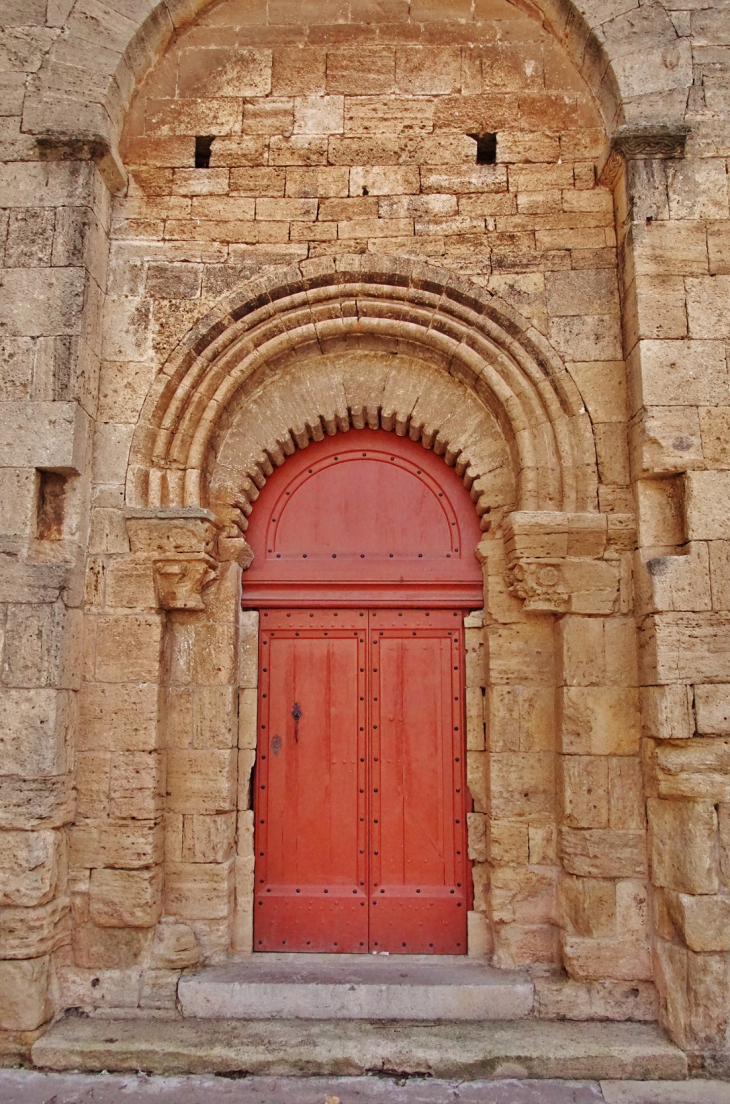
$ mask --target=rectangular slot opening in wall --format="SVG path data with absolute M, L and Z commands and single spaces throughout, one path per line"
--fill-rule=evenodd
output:
M 211 158 L 212 144 L 214 140 L 214 136 L 196 136 L 195 141 L 195 168 L 209 168 Z
M 469 134 L 468 137 L 472 138 L 476 143 L 477 147 L 476 154 L 476 163 L 482 165 L 490 165 L 496 163 L 497 148 L 497 134 L 493 132 L 489 132 L 481 134 Z
M 52 541 L 61 540 L 63 536 L 63 529 L 66 501 L 66 489 L 67 477 L 57 472 L 40 470 L 39 477 L 38 495 L 36 517 L 36 535 L 39 540 Z

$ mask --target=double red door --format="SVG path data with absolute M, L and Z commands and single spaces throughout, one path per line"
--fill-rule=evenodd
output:
M 466 791 L 463 730 L 462 613 L 454 610 L 294 609 L 261 612 L 258 752 L 255 779 L 255 834 L 256 846 L 254 948 L 259 951 L 465 953 L 470 884 L 466 850 Z

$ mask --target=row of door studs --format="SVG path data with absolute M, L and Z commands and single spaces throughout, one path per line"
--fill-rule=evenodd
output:
M 263 611 L 264 618 L 269 616 L 269 611 Z M 333 611 L 333 616 L 338 618 L 338 611 Z M 426 617 L 430 617 L 430 611 L 424 611 Z M 458 617 L 458 611 L 455 611 L 451 616 Z M 377 616 L 377 611 L 371 611 L 373 617 Z M 400 617 L 404 616 L 403 612 L 398 611 L 398 616 Z M 360 618 L 365 616 L 364 611 L 359 613 Z M 291 613 L 287 612 L 286 616 L 291 618 Z M 315 614 L 310 612 L 309 616 L 313 618 Z

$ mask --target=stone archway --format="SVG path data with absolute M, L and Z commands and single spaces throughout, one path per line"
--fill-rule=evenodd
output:
M 132 447 L 127 485 L 129 505 L 202 505 L 205 499 L 203 472 L 214 430 L 236 394 L 251 378 L 258 378 L 293 358 L 367 342 L 371 348 L 414 354 L 465 385 L 496 419 L 510 451 L 518 485 L 515 505 L 522 509 L 596 510 L 596 477 L 589 419 L 576 384 L 547 340 L 498 297 L 437 267 L 399 258 L 342 257 L 334 262 L 306 262 L 245 286 L 203 319 L 170 357 L 146 401 Z M 325 424 L 374 417 L 382 396 L 364 394 L 360 411 L 347 410 L 344 393 L 327 398 L 328 409 L 308 411 L 310 419 Z M 482 473 L 471 465 L 466 441 L 452 449 L 448 437 L 457 431 L 424 420 L 420 430 L 408 414 L 409 432 L 430 437 L 476 481 Z M 265 440 L 250 475 L 255 484 L 265 478 L 266 467 L 293 446 L 295 427 L 276 425 L 282 440 Z
M 113 29 L 106 23 L 103 29 L 104 54 L 100 56 L 95 42 L 96 26 L 74 12 L 69 13 L 60 39 L 49 38 L 37 79 L 27 93 L 23 111 L 23 131 L 38 136 L 45 153 L 64 158 L 71 147 L 78 157 L 96 159 L 112 191 L 122 190 L 127 175 L 117 150 L 118 137 L 134 90 L 176 35 L 204 12 L 209 0 L 194 3 L 147 0 L 133 12 L 118 13 Z M 657 3 L 646 8 L 637 27 L 633 9 L 606 17 L 568 0 L 543 0 L 519 6 L 552 33 L 576 65 L 600 106 L 608 132 L 626 123 L 628 131 L 637 120 L 660 124 L 675 117 L 693 81 L 690 42 L 678 34 L 666 9 Z M 94 95 L 86 97 L 86 75 L 90 69 L 95 74 Z
M 471 698 L 470 786 L 477 800 L 471 827 L 483 950 L 499 965 L 562 964 L 582 985 L 601 985 L 611 998 L 650 1006 L 643 813 L 633 810 L 626 830 L 611 825 L 609 767 L 632 779 L 639 768 L 635 636 L 621 569 L 632 539 L 629 517 L 598 513 L 589 420 L 574 382 L 544 338 L 495 297 L 428 264 L 356 257 L 279 271 L 230 295 L 191 332 L 171 356 L 148 397 L 134 439 L 127 484 L 127 523 L 133 552 L 123 569 L 145 579 L 163 647 L 159 678 L 167 772 L 165 879 L 149 884 L 156 908 L 193 928 L 208 960 L 251 947 L 252 818 L 249 789 L 255 747 L 257 614 L 239 612 L 240 569 L 250 558 L 244 535 L 247 516 L 272 469 L 311 440 L 361 424 L 391 429 L 433 448 L 462 475 L 482 520 L 487 620 L 467 624 Z M 608 885 L 632 923 L 631 935 L 590 927 L 594 896 Z M 590 687 L 582 688 L 584 649 L 597 656 Z M 624 718 L 623 744 L 617 747 L 609 721 L 618 709 Z M 598 795 L 598 815 L 580 805 L 586 788 Z M 586 732 L 584 703 L 599 720 Z M 555 734 L 574 732 L 570 746 Z M 626 996 L 628 979 L 640 996 Z
M 695 19 L 680 18 L 660 4 L 649 4 L 617 14 L 593 11 L 562 0 L 546 0 L 527 10 L 565 46 L 599 102 L 607 131 L 618 125 L 611 139 L 612 156 L 601 179 L 615 188 L 618 218 L 625 257 L 626 354 L 639 405 L 632 444 L 639 474 L 636 492 L 644 548 L 634 566 L 643 636 L 648 642 L 642 694 L 649 771 L 646 785 L 659 791 L 648 806 L 655 823 L 653 857 L 658 869 L 679 860 L 662 853 L 663 841 L 683 832 L 685 824 L 702 825 L 705 852 L 717 867 L 717 826 L 702 779 L 693 778 L 693 755 L 721 756 L 714 711 L 710 721 L 699 713 L 700 694 L 716 693 L 713 684 L 728 682 L 722 660 L 705 665 L 705 639 L 713 640 L 725 631 L 725 623 L 717 611 L 710 609 L 708 563 L 693 551 L 689 557 L 667 554 L 683 551 L 679 499 L 684 483 L 693 501 L 686 534 L 694 540 L 717 536 L 695 513 L 698 496 L 714 499 L 716 472 L 684 473 L 686 468 L 711 466 L 717 461 L 685 453 L 686 430 L 695 416 L 691 404 L 680 413 L 664 406 L 662 359 L 680 351 L 695 356 L 695 348 L 683 334 L 684 307 L 680 304 L 679 334 L 675 346 L 663 345 L 661 354 L 655 340 L 668 334 L 653 332 L 641 301 L 652 303 L 653 278 L 640 263 L 650 252 L 652 273 L 697 277 L 691 255 L 678 262 L 671 242 L 696 228 L 704 236 L 704 227 L 688 225 L 708 213 L 702 193 L 713 167 L 724 181 L 725 166 L 712 163 L 713 155 L 685 167 L 663 161 L 682 157 L 686 127 L 678 121 L 685 111 L 687 90 L 691 82 L 691 40 L 696 36 Z M 557 722 L 566 759 L 562 766 L 564 835 L 561 860 L 569 874 L 560 912 L 566 960 L 574 978 L 592 977 L 591 971 L 621 969 L 630 974 L 626 951 L 641 945 L 635 933 L 643 931 L 634 908 L 632 924 L 626 924 L 626 901 L 631 899 L 632 884 L 643 879 L 641 861 L 631 863 L 618 845 L 613 852 L 624 855 L 620 909 L 615 867 L 609 868 L 603 860 L 610 843 L 630 842 L 629 837 L 609 836 L 616 818 L 604 801 L 597 809 L 581 809 L 573 798 L 581 785 L 634 793 L 637 786 L 636 762 L 626 749 L 632 749 L 636 723 L 634 702 L 620 696 L 637 676 L 615 669 L 616 638 L 626 632 L 625 651 L 630 654 L 633 638 L 628 637 L 631 579 L 632 519 L 626 514 L 610 514 L 611 505 L 601 504 L 609 516 L 596 514 L 590 495 L 586 505 L 567 506 L 580 513 L 563 514 L 568 499 L 554 507 L 550 498 L 538 498 L 540 518 L 524 516 L 531 499 L 520 500 L 521 510 L 504 518 L 508 564 L 489 536 L 481 543 L 487 549 L 492 593 L 496 595 L 490 632 L 495 641 L 510 633 L 510 646 L 520 639 L 522 618 L 532 618 L 531 634 L 543 613 L 545 647 L 552 638 L 552 615 L 556 613 L 561 666 L 550 686 L 559 685 Z M 124 677 L 149 679 L 148 690 L 161 670 L 165 619 L 156 610 L 171 608 L 170 623 L 178 614 L 192 618 L 213 607 L 225 583 L 204 589 L 218 571 L 221 575 L 238 569 L 219 567 L 223 552 L 233 556 L 238 537 L 228 536 L 219 541 L 216 519 L 198 506 L 182 507 L 172 503 L 208 501 L 196 495 L 194 474 L 189 477 L 190 497 L 185 498 L 183 467 L 164 458 L 159 474 L 160 494 L 149 499 L 146 492 L 130 499 L 138 504 L 171 503 L 154 517 L 130 519 L 130 529 L 138 522 L 162 522 L 165 536 L 134 553 L 142 559 L 127 560 L 119 491 L 102 492 L 97 502 L 90 545 L 89 606 L 94 612 L 92 655 L 98 639 L 101 651 L 91 662 L 90 687 L 81 692 L 83 721 L 78 737 L 79 777 L 68 774 L 43 783 L 46 798 L 55 786 L 66 795 L 76 783 L 86 802 L 81 815 L 90 819 L 69 829 L 77 857 L 90 855 L 95 861 L 78 865 L 86 870 L 87 885 L 77 884 L 72 890 L 82 902 L 89 900 L 89 877 L 93 881 L 94 918 L 114 932 L 125 928 L 124 952 L 144 945 L 144 933 L 152 930 L 160 903 L 159 869 L 152 877 L 143 872 L 159 863 L 161 833 L 156 820 L 162 804 L 165 751 L 161 748 L 152 692 L 145 697 L 133 685 L 125 705 L 114 654 L 113 625 L 123 610 L 128 618 L 125 636 L 133 662 Z M 37 42 L 26 68 L 39 70 L 16 101 L 18 155 L 51 163 L 29 165 L 27 177 L 15 166 L 8 177 L 21 183 L 10 190 L 22 207 L 36 202 L 39 180 L 48 199 L 55 190 L 66 208 L 79 204 L 78 169 L 90 180 L 95 167 L 64 164 L 64 159 L 96 160 L 109 187 L 123 190 L 126 174 L 115 147 L 134 88 L 177 31 L 202 13 L 204 4 L 143 2 L 134 13 L 115 13 L 100 30 L 91 14 L 70 9 L 61 29 L 44 26 L 44 13 L 30 35 Z M 693 942 L 689 908 L 719 908 L 724 905 L 698 877 L 685 883 L 672 872 L 657 873 L 657 900 L 662 920 L 656 931 L 658 974 L 664 981 L 663 1003 L 675 1035 L 687 1045 L 715 1045 L 725 1027 L 724 1014 L 705 1015 L 704 991 L 712 972 L 726 986 L 726 969 L 719 948 Z M 99 258 L 106 254 L 103 227 L 91 219 L 84 258 L 93 254 L 85 294 L 78 283 L 69 329 L 73 384 L 68 390 L 68 365 L 62 369 L 58 387 L 46 396 L 78 399 L 78 407 L 67 411 L 74 417 L 74 464 L 85 434 L 86 415 L 95 412 L 95 350 L 88 349 L 86 338 L 98 332 L 97 309 L 102 293 L 96 281 Z M 38 972 L 23 975 L 41 995 L 30 1026 L 41 1023 L 51 1014 L 44 998 L 52 965 L 48 948 L 59 937 L 55 929 L 31 942 L 40 958 L 24 960 L 23 966 Z M 515 826 L 506 815 L 501 830 L 492 834 L 493 852 L 509 865 L 534 857 L 530 825 Z M 587 882 L 601 868 L 608 883 L 615 915 L 621 915 L 621 924 L 599 929 L 592 921 L 598 889 Z M 116 852 L 112 860 L 109 827 L 101 821 L 105 815 L 126 817 L 130 808 L 143 811 L 139 835 L 119 833 Z M 63 810 L 52 814 L 48 847 L 61 855 L 66 828 L 72 817 L 70 796 L 63 796 Z M 135 740 L 147 725 L 139 746 L 108 724 L 110 699 L 116 694 L 131 721 Z M 629 717 L 630 737 L 615 757 L 616 744 L 604 743 L 611 714 Z M 690 119 L 698 130 L 689 147 L 693 153 L 704 148 L 696 142 L 708 121 L 698 86 L 689 99 Z M 63 751 L 67 745 L 65 698 L 75 698 L 63 688 L 58 696 L 61 721 L 56 726 L 58 753 L 53 772 L 66 769 Z M 66 928 L 69 904 L 62 878 L 49 907 L 50 924 Z M 265 463 L 275 464 L 279 446 L 286 456 L 286 435 L 261 443 L 264 469 L 252 464 L 251 477 L 266 478 Z M 106 952 L 97 930 L 76 961 L 95 968 Z M 39 406 L 33 415 L 34 434 L 44 441 L 55 418 L 55 407 Z M 691 568 L 702 576 L 704 591 L 701 600 L 687 599 L 685 577 Z M 498 924 L 512 924 L 521 909 L 503 895 Z M 63 649 L 74 650 L 76 607 L 67 621 L 63 619 Z M 115 788 L 121 780 L 123 796 L 104 807 L 98 794 L 108 793 L 110 777 Z M 702 641 L 696 661 L 693 654 L 681 666 L 674 657 L 698 639 Z M 106 217 L 101 180 L 94 198 L 84 189 L 90 205 L 98 203 L 102 222 Z M 53 288 L 62 277 L 86 279 L 81 268 L 76 274 L 70 269 L 49 274 Z M 711 791 L 713 800 L 725 800 L 726 790 L 720 770 Z M 113 448 L 107 454 L 106 475 L 116 463 L 116 474 L 124 467 Z M 653 203 L 664 204 L 669 190 L 670 202 L 666 218 L 655 219 Z M 616 605 L 616 572 L 621 580 L 618 607 L 624 619 L 604 615 Z M 596 719 L 590 741 L 578 743 L 574 737 Z M 86 931 L 93 928 L 82 905 L 77 913 L 78 926 Z M 630 833 L 644 827 L 633 802 Z M 632 510 L 630 494 L 624 493 L 614 510 Z M 135 907 L 117 907 L 127 891 L 135 897 Z M 39 827 L 29 816 L 18 821 L 23 830 Z M 693 380 L 703 375 L 692 361 L 686 371 Z M 699 682 L 698 711 L 695 719 L 693 682 Z M 677 893 L 686 891 L 698 898 L 678 903 Z M 598 747 L 614 749 L 603 761 L 595 754 Z M 579 663 L 581 654 L 591 656 L 591 672 Z M 109 607 L 97 597 L 108 583 Z M 473 459 L 463 447 L 454 463 Z M 136 849 L 126 846 L 131 839 L 143 839 L 145 845 Z M 496 511 L 490 508 L 484 514 L 495 528 Z M 509 753 L 522 754 L 522 735 Z M 467 480 L 479 466 L 470 462 L 465 468 Z M 201 471 L 200 484 L 206 486 L 208 468 L 192 469 Z M 704 368 L 704 352 L 697 346 L 697 364 Z M 541 854 L 556 855 L 549 840 Z M 118 760 L 109 756 L 110 747 L 121 749 Z M 53 465 L 67 466 L 67 453 Z M 683 739 L 696 733 L 704 737 L 701 741 Z M 570 997 L 571 1010 L 578 1006 L 578 996 Z M 94 755 L 99 766 L 97 775 L 90 764 Z M 135 804 L 144 790 L 149 801 Z M 649 559 L 652 577 L 640 561 Z M 24 943 L 18 953 L 22 960 L 28 951 Z M 246 497 L 239 516 L 252 504 Z M 164 563 L 164 570 L 152 569 L 151 563 Z M 671 193 L 680 196 L 675 212 Z M 626 876 L 628 870 L 640 871 L 637 878 Z M 24 39 L 26 30 L 9 32 Z M 519 708 L 510 706 L 513 716 L 521 716 Z M 471 488 L 483 494 L 476 479 Z M 195 853 L 189 839 L 186 854 Z M 710 398 L 716 398 L 713 385 L 709 385 Z M 49 746 L 42 731 L 41 747 Z M 676 908 L 669 921 L 666 909 Z M 450 460 L 453 453 L 448 447 L 444 454 Z M 578 854 L 579 840 L 587 846 Z M 30 298 L 44 303 L 44 295 Z M 547 907 L 543 915 L 557 915 Z M 653 571 L 659 559 L 662 570 Z M 168 494 L 168 480 L 175 493 Z M 603 585 L 595 585 L 600 573 Z M 232 513 L 227 523 L 236 524 Z M 721 221 L 712 230 L 722 230 Z M 498 654 L 490 642 L 492 656 Z

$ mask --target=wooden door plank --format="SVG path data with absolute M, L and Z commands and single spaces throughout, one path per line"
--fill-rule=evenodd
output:
M 370 949 L 395 953 L 466 953 L 466 928 L 471 889 L 466 850 L 466 791 L 463 731 L 463 633 L 459 611 L 378 611 L 371 611 L 369 640 L 371 779 Z
M 254 923 L 254 946 L 258 951 L 366 952 L 368 938 L 366 817 L 366 710 L 365 677 L 366 617 L 359 618 L 360 611 L 270 611 L 261 632 L 260 725 L 255 787 L 256 851 Z

